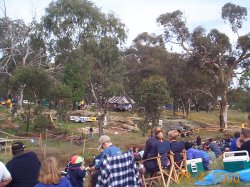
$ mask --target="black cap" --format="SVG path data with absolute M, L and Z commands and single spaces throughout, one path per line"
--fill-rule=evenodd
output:
M 11 148 L 13 152 L 14 151 L 23 150 L 25 147 L 23 143 L 21 142 L 16 142 L 14 143 L 13 143 Z

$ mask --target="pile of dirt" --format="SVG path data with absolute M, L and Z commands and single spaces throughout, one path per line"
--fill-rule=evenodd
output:
M 85 110 L 71 110 L 66 113 L 70 116 L 76 116 L 91 117 L 96 117 L 97 115 L 97 113 L 95 112 L 93 112 Z
M 0 129 L 14 128 L 14 129 L 18 128 L 18 124 L 17 126 L 14 122 L 13 124 L 12 118 L 7 116 L 3 114 L 0 114 Z

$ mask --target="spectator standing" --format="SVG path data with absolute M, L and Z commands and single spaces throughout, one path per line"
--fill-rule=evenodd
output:
M 94 138 L 93 134 L 94 132 L 92 127 L 89 128 L 89 133 L 88 138 L 91 140 L 95 139 Z
M 81 157 L 77 155 L 73 155 L 75 156 L 72 156 L 70 161 L 68 169 L 68 173 L 67 177 L 68 177 L 70 182 L 73 187 L 83 187 L 84 185 L 84 179 L 86 175 L 86 170 L 90 168 L 86 167 L 88 168 L 84 168 L 83 162 L 84 164 L 84 159 Z
M 100 160 L 96 161 L 95 166 L 94 166 L 90 169 L 93 170 L 91 175 L 92 177 L 91 182 L 93 187 L 94 186 L 95 186 L 98 181 L 98 175 L 100 175 L 100 167 L 103 162 L 105 154 L 111 157 L 121 155 L 122 153 L 120 149 L 114 145 L 112 143 L 110 137 L 106 135 L 102 135 L 99 139 L 100 147 L 99 145 L 98 150 L 103 149 L 103 151 L 100 156 Z
M 58 162 L 54 157 L 50 157 L 48 158 L 47 158 L 43 161 L 39 175 L 39 183 L 34 186 L 35 187 L 72 187 L 72 186 L 66 177 L 61 177 L 60 175 L 60 171 Z
M 10 174 L 5 165 L 1 162 L 0 163 L 0 187 L 3 187 L 9 184 L 12 179 Z
M 13 157 L 6 165 L 6 166 L 10 173 L 12 177 L 12 181 L 8 184 L 8 187 L 34 187 L 35 183 L 36 185 L 38 181 L 38 176 L 40 168 L 40 163 L 38 159 L 36 154 L 33 152 L 29 152 L 25 153 L 24 151 L 25 145 L 21 142 L 16 142 L 14 143 L 13 143 L 11 148 L 13 156 Z

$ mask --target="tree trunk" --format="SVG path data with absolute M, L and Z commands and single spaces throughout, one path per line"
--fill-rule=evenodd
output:
M 176 115 L 177 107 L 177 102 L 176 97 L 174 97 L 173 102 L 173 115 Z
M 98 94 L 96 93 L 95 88 L 92 82 L 90 81 L 91 90 L 93 97 L 94 98 L 98 113 L 98 117 L 99 133 L 99 137 L 103 135 L 103 131 L 104 115 L 102 109 L 100 105 L 100 98 Z
M 227 111 L 228 113 L 227 98 L 226 91 L 225 91 L 222 96 L 222 99 L 219 104 L 220 105 L 219 109 L 220 107 L 220 130 L 223 131 L 225 129 L 227 129 Z
M 28 112 L 26 120 L 26 135 L 28 135 L 29 128 L 31 115 L 31 109 L 30 102 L 28 102 Z
M 182 108 L 183 117 L 187 116 L 186 115 L 186 111 L 185 100 L 184 102 L 182 98 L 181 100 Z
M 103 127 L 104 119 L 105 115 L 101 114 L 100 115 L 98 114 L 99 115 L 98 119 L 99 131 L 99 137 L 103 135 L 104 134 L 103 131 Z
M 188 115 L 191 110 L 191 99 L 189 97 L 188 102 L 188 106 L 187 111 Z
M 17 98 L 17 103 L 18 109 L 22 108 L 23 100 L 24 88 L 25 90 L 26 84 L 23 85 L 21 85 L 19 90 L 19 94 Z

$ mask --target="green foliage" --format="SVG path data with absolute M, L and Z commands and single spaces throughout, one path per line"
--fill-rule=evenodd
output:
M 39 115 L 35 117 L 33 122 L 34 124 L 34 129 L 40 132 L 42 131 L 46 131 L 44 130 L 49 128 L 49 121 L 47 117 L 41 114 L 39 114 Z
M 159 76 L 151 76 L 151 77 L 144 79 L 137 90 L 136 89 L 137 95 L 137 96 L 136 100 L 141 107 L 145 107 L 145 113 L 147 120 L 151 122 L 153 126 L 157 125 L 159 117 L 159 107 L 167 103 L 168 99 L 167 84 L 165 79 Z
M 179 10 L 177 10 L 170 13 L 168 13 L 160 15 L 157 19 L 157 22 L 162 25 L 164 25 L 165 30 L 164 33 L 165 38 L 167 41 L 173 37 L 179 42 L 183 42 L 183 38 L 188 38 L 190 34 L 185 24 L 186 24 L 183 13 Z M 179 35 L 181 34 L 182 36 Z
M 245 93 L 243 97 L 241 97 L 239 101 L 239 105 L 240 109 L 244 112 L 250 112 L 250 92 L 249 91 Z
M 155 34 L 150 35 L 147 33 L 141 33 L 133 40 L 134 44 L 126 51 L 126 55 L 125 64 L 126 65 L 125 80 L 126 93 L 135 98 L 135 90 L 137 90 L 143 79 L 145 79 L 151 76 L 156 75 L 166 76 L 165 72 L 165 68 L 169 57 L 169 53 L 167 52 L 163 43 L 163 38 L 160 36 L 153 35 Z
M 83 56 L 82 56 L 80 51 L 73 51 L 69 56 L 69 58 L 66 64 L 65 65 L 63 81 L 67 86 L 68 87 L 71 94 L 71 99 L 73 102 L 80 101 L 85 96 L 86 92 L 86 86 L 88 83 L 89 71 L 88 64 Z
M 46 43 L 52 56 L 55 56 L 55 60 L 56 64 L 63 64 L 65 68 L 63 78 L 63 82 L 67 85 L 71 92 L 71 98 L 73 102 L 79 101 L 87 95 L 93 95 L 95 102 L 99 106 L 111 96 L 123 92 L 123 73 L 121 53 L 121 47 L 126 37 L 124 25 L 121 21 L 112 14 L 103 14 L 92 2 L 85 0 L 59 0 L 52 2 L 46 10 L 46 13 L 42 20 L 44 28 L 45 36 L 48 42 Z
M 41 114 L 44 109 L 45 108 L 41 105 L 38 105 L 34 106 L 34 107 L 33 111 L 34 109 L 33 114 L 36 115 Z
M 222 8 L 222 15 L 221 15 L 224 20 L 228 20 L 230 23 L 233 31 L 236 32 L 237 32 L 238 29 L 242 28 L 243 22 L 243 21 L 247 19 L 247 9 L 245 7 L 241 7 L 241 6 L 230 3 L 226 3 Z
M 71 91 L 69 87 L 61 83 L 55 83 L 54 85 L 49 88 L 48 92 L 48 96 L 47 98 L 51 101 L 57 101 L 61 100 L 70 99 L 71 95 Z
M 244 72 L 244 73 L 241 77 L 239 82 L 241 87 L 242 87 L 247 90 L 249 90 L 250 88 L 250 71 L 246 71 L 248 72 Z
M 25 85 L 24 93 L 24 97 L 33 100 L 35 100 L 43 98 L 47 96 L 48 90 L 50 85 L 50 81 L 46 73 L 43 69 L 37 67 L 29 66 L 25 66 L 23 67 L 19 67 L 15 70 L 14 75 L 11 79 L 11 86 L 13 90 L 18 91 L 21 85 Z

